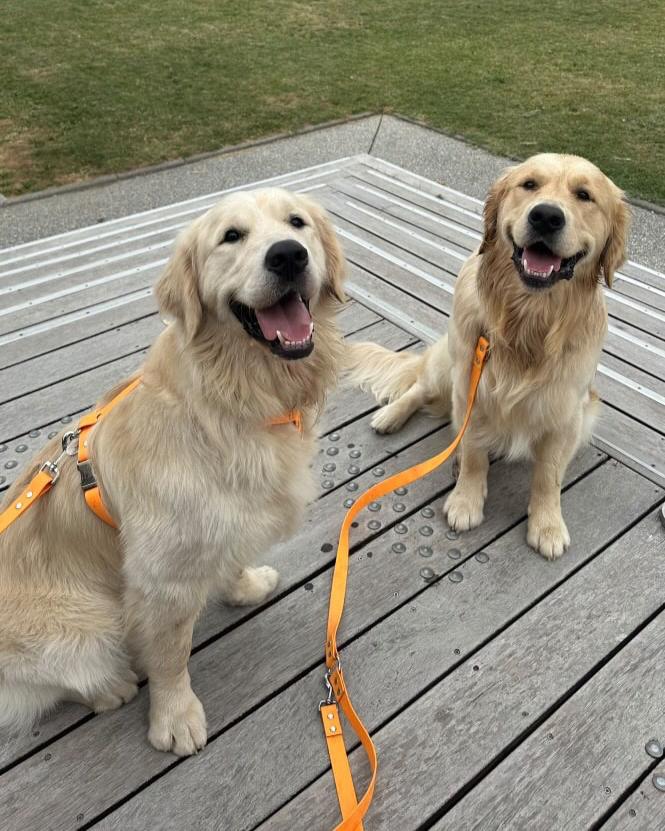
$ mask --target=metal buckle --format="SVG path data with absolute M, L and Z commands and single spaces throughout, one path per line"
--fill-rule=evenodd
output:
M 63 434 L 62 441 L 62 452 L 70 456 L 73 456 L 77 454 L 78 448 L 78 439 L 80 432 L 79 428 L 75 431 L 70 431 Z
M 331 686 L 330 678 L 334 672 L 341 670 L 341 664 L 339 658 L 337 658 L 334 665 L 326 670 L 323 681 L 326 689 L 326 699 L 320 701 L 318 707 L 319 711 L 324 706 L 328 706 L 337 703 L 332 685 Z
M 97 486 L 97 481 L 90 461 L 77 462 L 77 466 L 81 479 L 81 486 L 83 491 L 87 491 Z
M 60 471 L 56 462 L 47 461 L 40 467 L 40 472 L 47 472 L 50 476 L 53 484 L 56 482 L 60 475 Z

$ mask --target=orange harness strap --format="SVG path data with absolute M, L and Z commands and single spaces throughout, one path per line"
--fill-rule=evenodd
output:
M 352 707 L 341 669 L 336 638 L 343 612 L 349 564 L 349 534 L 352 521 L 369 503 L 382 497 L 399 487 L 408 485 L 433 471 L 448 459 L 457 448 L 468 426 L 484 364 L 489 353 L 489 342 L 482 336 L 477 342 L 471 370 L 466 410 L 460 430 L 451 444 L 439 454 L 406 470 L 393 475 L 373 486 L 359 496 L 344 518 L 341 528 L 330 594 L 325 656 L 327 670 L 325 680 L 328 692 L 327 700 L 322 702 L 319 707 L 343 822 L 336 826 L 335 831 L 362 831 L 362 821 L 372 801 L 377 772 L 377 759 L 376 750 L 369 733 Z M 371 771 L 371 780 L 361 800 L 357 799 L 343 737 L 338 708 L 341 708 L 367 753 Z
M 78 426 L 78 450 L 77 465 L 81 478 L 81 485 L 86 503 L 96 516 L 111 527 L 117 527 L 109 512 L 103 502 L 100 490 L 89 457 L 88 441 L 91 431 L 100 420 L 122 400 L 138 387 L 141 382 L 140 375 L 122 389 L 117 395 L 103 406 L 81 417 Z

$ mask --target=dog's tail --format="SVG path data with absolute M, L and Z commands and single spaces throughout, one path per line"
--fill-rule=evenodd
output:
M 424 365 L 424 353 L 402 352 L 395 352 L 376 344 L 368 342 L 348 344 L 345 364 L 348 380 L 355 385 L 374 395 L 378 403 L 383 404 L 389 403 L 404 395 L 417 381 Z

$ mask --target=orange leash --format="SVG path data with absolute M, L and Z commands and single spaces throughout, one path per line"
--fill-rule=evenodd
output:
M 329 756 L 343 821 L 336 826 L 335 831 L 363 831 L 362 821 L 372 801 L 377 773 L 377 753 L 369 733 L 352 707 L 341 669 L 336 639 L 343 612 L 349 564 L 349 534 L 352 521 L 367 505 L 391 492 L 396 488 L 408 485 L 430 473 L 450 458 L 458 446 L 468 426 L 484 364 L 489 354 L 489 342 L 481 336 L 477 343 L 472 364 L 466 410 L 460 430 L 451 444 L 439 454 L 404 471 L 398 473 L 376 484 L 360 495 L 345 517 L 341 528 L 330 594 L 325 655 L 326 668 L 325 680 L 328 696 L 319 706 Z M 357 799 L 339 717 L 340 707 L 367 752 L 372 778 L 361 800 Z

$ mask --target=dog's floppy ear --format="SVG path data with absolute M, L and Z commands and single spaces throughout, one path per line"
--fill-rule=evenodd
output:
M 496 240 L 498 231 L 498 215 L 500 206 L 505 196 L 507 190 L 509 174 L 513 168 L 509 168 L 495 181 L 491 187 L 484 205 L 484 229 L 483 238 L 479 249 L 479 253 L 484 253 L 493 245 Z
M 627 241 L 631 216 L 630 210 L 625 200 L 625 195 L 617 189 L 608 238 L 600 257 L 600 265 L 602 269 L 604 279 L 608 287 L 612 286 L 614 272 L 625 262 L 627 255 Z
M 326 285 L 329 293 L 342 303 L 347 302 L 343 287 L 343 283 L 346 276 L 346 261 L 329 215 L 319 204 L 310 199 L 306 199 L 307 206 L 312 218 L 323 247 L 326 259 L 327 278 Z
M 181 323 L 188 341 L 192 341 L 200 329 L 203 319 L 203 310 L 199 292 L 197 271 L 195 234 L 190 227 L 178 237 L 174 251 L 155 287 L 155 292 L 160 311 L 167 316 L 172 317 Z

